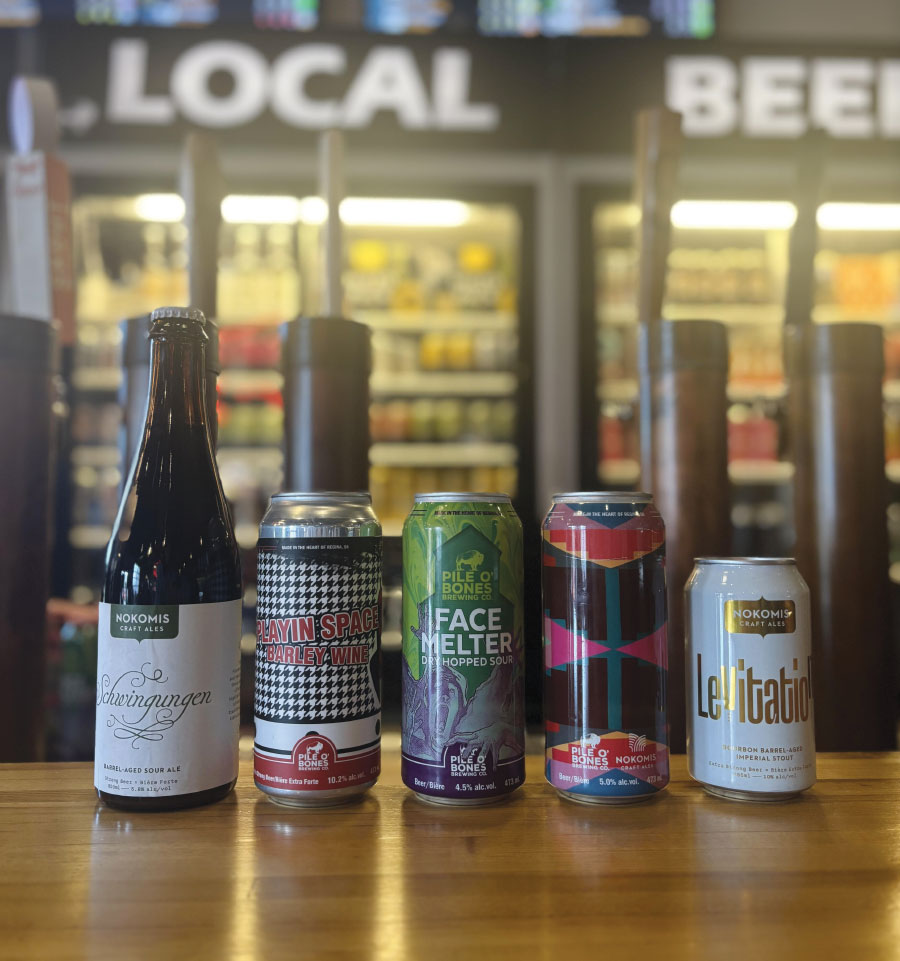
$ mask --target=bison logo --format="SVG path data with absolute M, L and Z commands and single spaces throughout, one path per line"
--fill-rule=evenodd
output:
M 325 736 L 319 735 L 313 731 L 302 738 L 294 745 L 293 754 L 294 762 L 298 771 L 305 772 L 330 771 L 337 760 L 337 751 L 333 742 Z
M 459 555 L 456 560 L 456 571 L 468 570 L 470 572 L 476 571 L 484 562 L 485 558 L 483 553 L 474 548 Z

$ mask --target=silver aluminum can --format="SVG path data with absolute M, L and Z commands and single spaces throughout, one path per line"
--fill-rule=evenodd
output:
M 258 547 L 254 776 L 257 786 L 275 802 L 290 806 L 327 806 L 349 801 L 373 786 L 380 772 L 382 531 L 367 492 L 314 492 L 275 494 L 261 523 Z
M 686 586 L 687 742 L 689 772 L 711 794 L 737 800 L 776 801 L 794 797 L 815 783 L 814 709 L 811 658 L 809 590 L 791 558 L 699 558 Z

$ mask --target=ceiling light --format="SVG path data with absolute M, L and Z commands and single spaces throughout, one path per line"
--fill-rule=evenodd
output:
M 184 219 L 185 211 L 185 205 L 181 196 L 177 194 L 156 193 L 139 195 L 134 198 L 134 212 L 136 217 L 144 221 L 164 223 L 175 223 L 180 222 Z
M 682 229 L 730 230 L 782 230 L 791 228 L 797 220 L 797 209 L 792 203 L 775 201 L 679 201 L 672 207 L 671 222 L 674 227 Z
M 845 231 L 900 231 L 900 204 L 852 203 L 826 203 L 819 207 L 817 214 L 818 225 L 822 230 Z
M 301 203 L 296 197 L 271 195 L 232 195 L 227 196 L 222 200 L 221 212 L 224 222 L 232 224 L 292 224 L 301 219 Z
M 349 226 L 392 227 L 454 227 L 464 225 L 469 219 L 469 208 L 465 203 L 453 200 L 437 199 L 347 197 L 340 204 L 340 214 L 342 222 Z M 305 197 L 299 203 L 299 219 L 305 223 L 314 225 L 324 223 L 327 215 L 327 205 L 321 197 Z

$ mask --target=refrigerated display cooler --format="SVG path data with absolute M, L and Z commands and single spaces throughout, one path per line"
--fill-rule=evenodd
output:
M 783 366 L 784 307 L 790 232 L 798 212 L 787 199 L 684 200 L 674 205 L 664 311 L 669 319 L 708 318 L 725 322 L 729 339 L 728 427 L 729 473 L 732 483 L 733 552 L 742 555 L 782 555 L 791 553 L 793 541 L 791 481 L 794 475 L 785 434 L 786 394 Z M 585 216 L 581 235 L 589 251 L 582 264 L 581 297 L 583 362 L 581 406 L 586 427 L 581 470 L 586 481 L 607 488 L 632 488 L 639 480 L 636 293 L 635 208 L 624 200 L 595 199 Z M 900 205 L 825 203 L 818 209 L 819 247 L 815 263 L 816 288 L 813 322 L 874 321 L 885 326 L 885 417 L 887 469 L 895 501 L 900 500 L 900 214 Z M 891 529 L 896 529 L 894 560 L 900 562 L 900 505 L 893 505 Z
M 511 206 L 437 199 L 350 198 L 341 207 L 345 223 L 344 314 L 370 326 L 372 338 L 370 486 L 375 508 L 388 535 L 398 535 L 416 490 L 501 490 L 518 499 L 521 455 L 520 323 L 518 305 L 521 240 L 518 214 Z M 313 197 L 301 201 L 301 262 L 310 303 L 318 303 L 318 223 L 324 212 Z
M 520 483 L 528 432 L 519 302 L 523 221 L 514 205 L 439 198 L 348 198 L 343 204 L 345 314 L 367 324 L 372 332 L 370 487 L 386 533 L 396 535 L 417 489 L 490 489 L 510 492 L 521 506 L 529 485 Z M 283 428 L 278 324 L 302 310 L 315 313 L 319 305 L 319 228 L 325 213 L 319 198 L 230 196 L 224 199 L 218 289 L 221 375 L 219 379 L 219 462 L 226 493 L 233 505 L 239 542 L 252 547 L 267 497 L 281 485 Z M 148 194 L 128 197 L 82 196 L 75 201 L 79 319 L 75 374 L 73 477 L 75 511 L 70 541 L 78 553 L 72 591 L 77 600 L 94 598 L 99 582 L 98 556 L 109 537 L 124 470 L 117 445 L 121 414 L 116 395 L 121 382 L 119 321 L 165 303 L 187 302 L 184 208 L 178 195 Z

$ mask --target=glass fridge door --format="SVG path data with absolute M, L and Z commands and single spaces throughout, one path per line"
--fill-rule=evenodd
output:
M 729 472 L 734 488 L 733 506 L 734 550 L 742 554 L 783 552 L 790 539 L 789 483 L 794 469 L 784 458 L 784 382 L 782 358 L 784 290 L 787 276 L 789 231 L 797 215 L 793 204 L 776 202 L 716 201 L 681 201 L 672 208 L 672 236 L 663 315 L 670 319 L 715 319 L 727 324 L 729 344 L 728 424 Z M 596 483 L 603 489 L 629 489 L 640 483 L 636 303 L 637 254 L 635 246 L 636 208 L 627 202 L 597 204 L 592 217 L 596 378 Z
M 886 467 L 890 494 L 888 521 L 891 550 L 891 579 L 900 585 L 900 204 L 831 202 L 822 205 L 818 210 L 819 248 L 816 260 L 816 297 L 815 320 L 819 322 L 865 322 L 883 324 L 885 332 L 885 378 L 884 382 Z
M 372 332 L 370 485 L 375 509 L 388 536 L 398 534 L 416 492 L 456 490 L 502 491 L 517 496 L 521 453 L 517 442 L 519 381 L 519 320 L 518 311 L 520 224 L 514 206 L 439 198 L 349 197 L 344 202 L 344 315 L 367 324 Z M 307 312 L 317 312 L 322 271 L 317 234 L 325 211 L 316 197 L 301 200 L 301 251 Z

